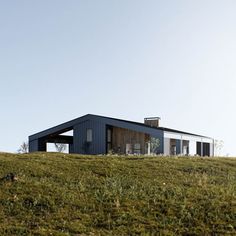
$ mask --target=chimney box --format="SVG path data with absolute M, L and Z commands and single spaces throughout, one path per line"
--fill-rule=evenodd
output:
M 149 125 L 147 126 L 158 128 L 159 126 L 160 117 L 147 117 L 149 118 L 144 118 L 144 124 Z

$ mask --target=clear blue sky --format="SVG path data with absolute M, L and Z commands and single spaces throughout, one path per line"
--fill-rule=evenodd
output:
M 182 0 L 69 0 L 43 0 L 37 1 L 27 0 L 0 1 L 0 103 L 1 107 L 0 126 L 1 133 L 0 144 L 0 151 L 15 152 L 23 141 L 31 134 L 88 113 L 110 116 L 142 122 L 145 116 L 159 116 L 163 119 L 160 125 L 205 135 L 224 140 L 224 154 L 236 155 L 235 134 L 236 108 L 235 110 L 236 89 L 236 0 L 200 0 L 196 1 Z

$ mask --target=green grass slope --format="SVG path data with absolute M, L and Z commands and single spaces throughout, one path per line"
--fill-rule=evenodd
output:
M 6 178 L 0 180 L 0 235 L 228 235 L 236 235 L 236 160 L 224 158 L 220 159 L 204 158 L 144 157 L 107 157 L 41 153 L 37 154 L 14 155 L 10 154 L 0 154 L 0 179 L 11 172 L 17 174 L 17 180 L 13 181 Z

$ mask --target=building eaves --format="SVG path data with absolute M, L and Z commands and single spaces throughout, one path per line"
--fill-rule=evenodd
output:
M 184 134 L 189 135 L 205 138 L 207 138 L 212 139 L 209 137 L 205 136 L 196 134 L 183 131 L 169 128 L 163 127 L 152 127 L 143 123 L 132 121 L 121 119 L 119 119 L 111 117 L 101 116 L 97 115 L 93 115 L 91 114 L 92 116 L 96 116 L 101 118 L 110 119 L 114 120 L 128 123 L 137 125 L 142 126 L 149 128 L 151 128 L 155 130 L 159 130 L 169 132 Z
M 86 114 L 88 115 L 85 115 L 67 122 L 61 124 L 45 130 L 34 134 L 29 137 L 30 139 L 31 140 L 45 136 L 51 134 L 55 134 L 60 133 L 63 131 L 65 132 L 71 129 L 72 129 L 73 125 L 74 125 L 82 119 L 91 117 L 95 117 L 99 119 L 103 119 L 102 118 L 106 119 L 110 119 L 116 121 L 123 122 L 140 126 L 155 130 L 170 132 L 176 133 L 189 135 L 196 136 L 204 138 L 211 138 L 209 137 L 182 131 L 168 128 L 164 127 L 152 127 L 143 123 L 127 120 L 110 117 L 103 116 L 91 114 Z

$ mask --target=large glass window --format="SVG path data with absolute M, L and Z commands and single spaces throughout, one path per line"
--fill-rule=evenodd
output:
M 92 142 L 92 129 L 87 129 L 87 134 L 86 141 L 88 142 Z

